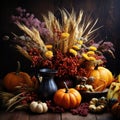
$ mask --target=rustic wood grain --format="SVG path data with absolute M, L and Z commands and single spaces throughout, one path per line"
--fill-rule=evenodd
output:
M 51 113 L 39 114 L 35 114 L 27 112 L 20 111 L 18 112 L 11 112 L 13 113 L 7 112 L 0 112 L 0 120 L 114 120 L 114 119 L 112 115 L 113 114 L 108 113 L 98 114 L 90 114 L 90 112 L 87 116 L 83 117 L 85 116 L 76 115 L 73 115 L 70 113 L 69 112 L 60 114 L 61 113 Z
M 21 112 L 10 112 L 12 113 L 8 112 L 1 112 L 0 115 L 0 120 L 29 120 L 29 115 L 25 112 L 19 111 Z
M 62 116 L 62 120 L 96 120 L 96 116 L 93 114 L 88 114 L 87 116 L 73 115 L 70 113 L 63 113 Z
M 30 114 L 29 116 L 29 120 L 61 120 L 61 116 L 60 118 L 61 115 L 57 113 L 58 114 L 54 113 L 46 113 L 44 114 Z
M 96 115 L 97 120 L 115 120 L 112 115 L 113 114 L 108 113 L 104 113 L 100 115 Z

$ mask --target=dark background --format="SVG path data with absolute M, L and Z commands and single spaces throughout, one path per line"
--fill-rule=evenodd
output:
M 73 7 L 77 13 L 82 9 L 83 10 L 88 13 L 92 13 L 93 17 L 95 18 L 99 18 L 98 26 L 102 26 L 104 27 L 99 30 L 99 36 L 97 40 L 105 40 L 110 41 L 114 44 L 115 52 L 116 59 L 114 59 L 106 53 L 107 61 L 106 67 L 110 69 L 113 73 L 115 75 L 119 73 L 120 73 L 120 47 L 120 0 L 1 0 L 0 9 L 0 77 L 3 77 L 6 73 L 11 71 L 15 71 L 17 65 L 16 61 L 18 60 L 21 62 L 23 71 L 30 71 L 30 67 L 29 69 L 30 64 L 28 60 L 27 60 L 11 47 L 10 46 L 9 42 L 7 41 L 2 40 L 3 35 L 8 35 L 12 32 L 16 33 L 18 31 L 17 30 L 16 26 L 12 23 L 11 22 L 10 17 L 15 11 L 15 7 L 16 9 L 19 5 L 20 6 L 24 8 L 29 12 L 34 13 L 36 17 L 42 20 L 41 14 L 47 14 L 48 10 L 49 10 L 53 11 L 58 17 L 58 8 L 66 8 L 69 12 Z M 107 40 L 106 38 L 107 35 Z

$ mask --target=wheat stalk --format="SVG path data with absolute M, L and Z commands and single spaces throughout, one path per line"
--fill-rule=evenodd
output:
M 0 98 L 4 104 L 5 103 L 11 98 L 14 97 L 14 94 L 6 92 L 0 91 Z
M 24 56 L 29 60 L 32 61 L 32 57 L 28 54 L 28 52 L 21 47 L 22 46 L 16 45 L 15 48 Z
M 41 39 L 39 31 L 35 28 L 33 27 L 31 31 L 28 27 L 24 26 L 26 25 L 20 24 L 19 22 L 17 23 L 16 23 L 18 27 L 22 30 L 28 35 L 29 35 L 30 38 L 39 45 L 39 50 L 40 48 L 41 52 L 45 53 L 47 50 L 47 49 L 42 39 Z
M 92 39 L 95 39 L 97 37 L 94 33 L 103 26 L 96 28 L 95 27 L 98 21 L 98 20 L 97 18 L 94 22 L 93 19 L 92 21 L 91 14 L 87 16 L 85 16 L 83 11 L 81 9 L 78 15 L 77 17 L 75 10 L 74 12 L 73 8 L 71 13 L 70 13 L 65 9 L 60 10 L 62 23 L 59 22 L 59 21 L 52 12 L 48 12 L 48 17 L 47 17 L 44 15 L 43 17 L 47 28 L 49 29 L 51 37 L 60 44 L 60 50 L 66 51 L 67 50 L 71 48 L 74 44 L 76 39 L 80 39 L 81 37 L 88 41 Z M 58 39 L 56 35 L 55 34 L 54 28 L 62 32 L 66 32 L 70 34 L 70 36 L 66 41 L 65 45 L 63 47 L 63 45 L 65 41 Z

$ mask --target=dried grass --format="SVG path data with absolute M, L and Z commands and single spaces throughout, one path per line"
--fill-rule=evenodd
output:
M 52 12 L 48 12 L 48 17 L 44 16 L 43 16 L 46 26 L 49 30 L 50 31 L 50 35 L 53 37 L 54 36 L 54 39 L 58 41 L 58 44 L 62 44 L 60 46 L 64 45 L 62 40 L 61 41 L 57 38 L 58 37 L 53 35 L 55 34 L 55 29 L 60 31 L 61 32 L 66 32 L 70 34 L 70 38 L 69 36 L 67 43 L 66 41 L 67 44 L 63 47 L 66 47 L 62 50 L 71 48 L 74 44 L 76 39 L 80 39 L 81 37 L 85 39 L 86 40 L 90 40 L 96 38 L 95 34 L 94 34 L 97 30 L 101 28 L 102 27 L 95 28 L 96 25 L 98 21 L 98 20 L 97 18 L 94 22 L 91 17 L 92 16 L 85 16 L 83 11 L 81 10 L 78 15 L 79 16 L 77 16 L 75 11 L 73 9 L 71 13 L 69 13 L 66 9 L 60 10 L 62 22 L 61 24 L 59 21 Z M 84 42 L 86 42 L 85 40 Z

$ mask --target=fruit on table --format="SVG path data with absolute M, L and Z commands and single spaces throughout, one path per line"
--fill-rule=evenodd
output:
M 55 104 L 56 104 L 66 109 L 74 108 L 78 106 L 79 106 L 80 102 L 81 104 L 82 96 L 81 95 L 76 89 L 72 88 L 68 88 L 66 84 L 65 85 L 66 87 L 62 89 L 57 90 L 55 94 L 54 95 L 54 100 Z
M 120 83 L 114 82 L 112 82 L 109 88 L 107 95 L 107 99 L 110 100 L 112 99 L 120 101 Z
M 94 79 L 94 80 L 91 84 L 93 87 L 95 91 L 103 91 L 106 87 L 110 86 L 110 85 L 113 81 L 114 78 L 111 72 L 111 71 L 104 67 L 100 66 L 96 66 L 93 70 L 91 70 L 88 76 L 89 77 L 93 77 Z
M 94 92 L 93 86 L 91 85 L 86 84 L 84 85 L 78 84 L 77 86 L 76 84 L 76 88 L 79 92 L 80 91 L 93 92 Z
M 3 79 L 3 84 L 5 88 L 9 91 L 14 92 L 15 91 L 17 86 L 19 86 L 24 87 L 22 86 L 29 87 L 33 87 L 34 85 L 32 80 L 31 79 L 30 75 L 28 73 L 24 72 L 20 72 L 20 62 L 18 62 L 18 67 L 16 71 L 17 72 L 13 72 L 7 73 Z
M 89 111 L 95 113 L 99 113 L 104 111 L 107 106 L 107 101 L 105 97 L 100 97 L 102 98 L 97 99 L 99 98 L 92 98 L 89 105 Z
M 30 103 L 30 110 L 33 112 L 40 113 L 44 113 L 48 111 L 48 107 L 46 103 L 44 102 L 38 101 L 34 101 Z

